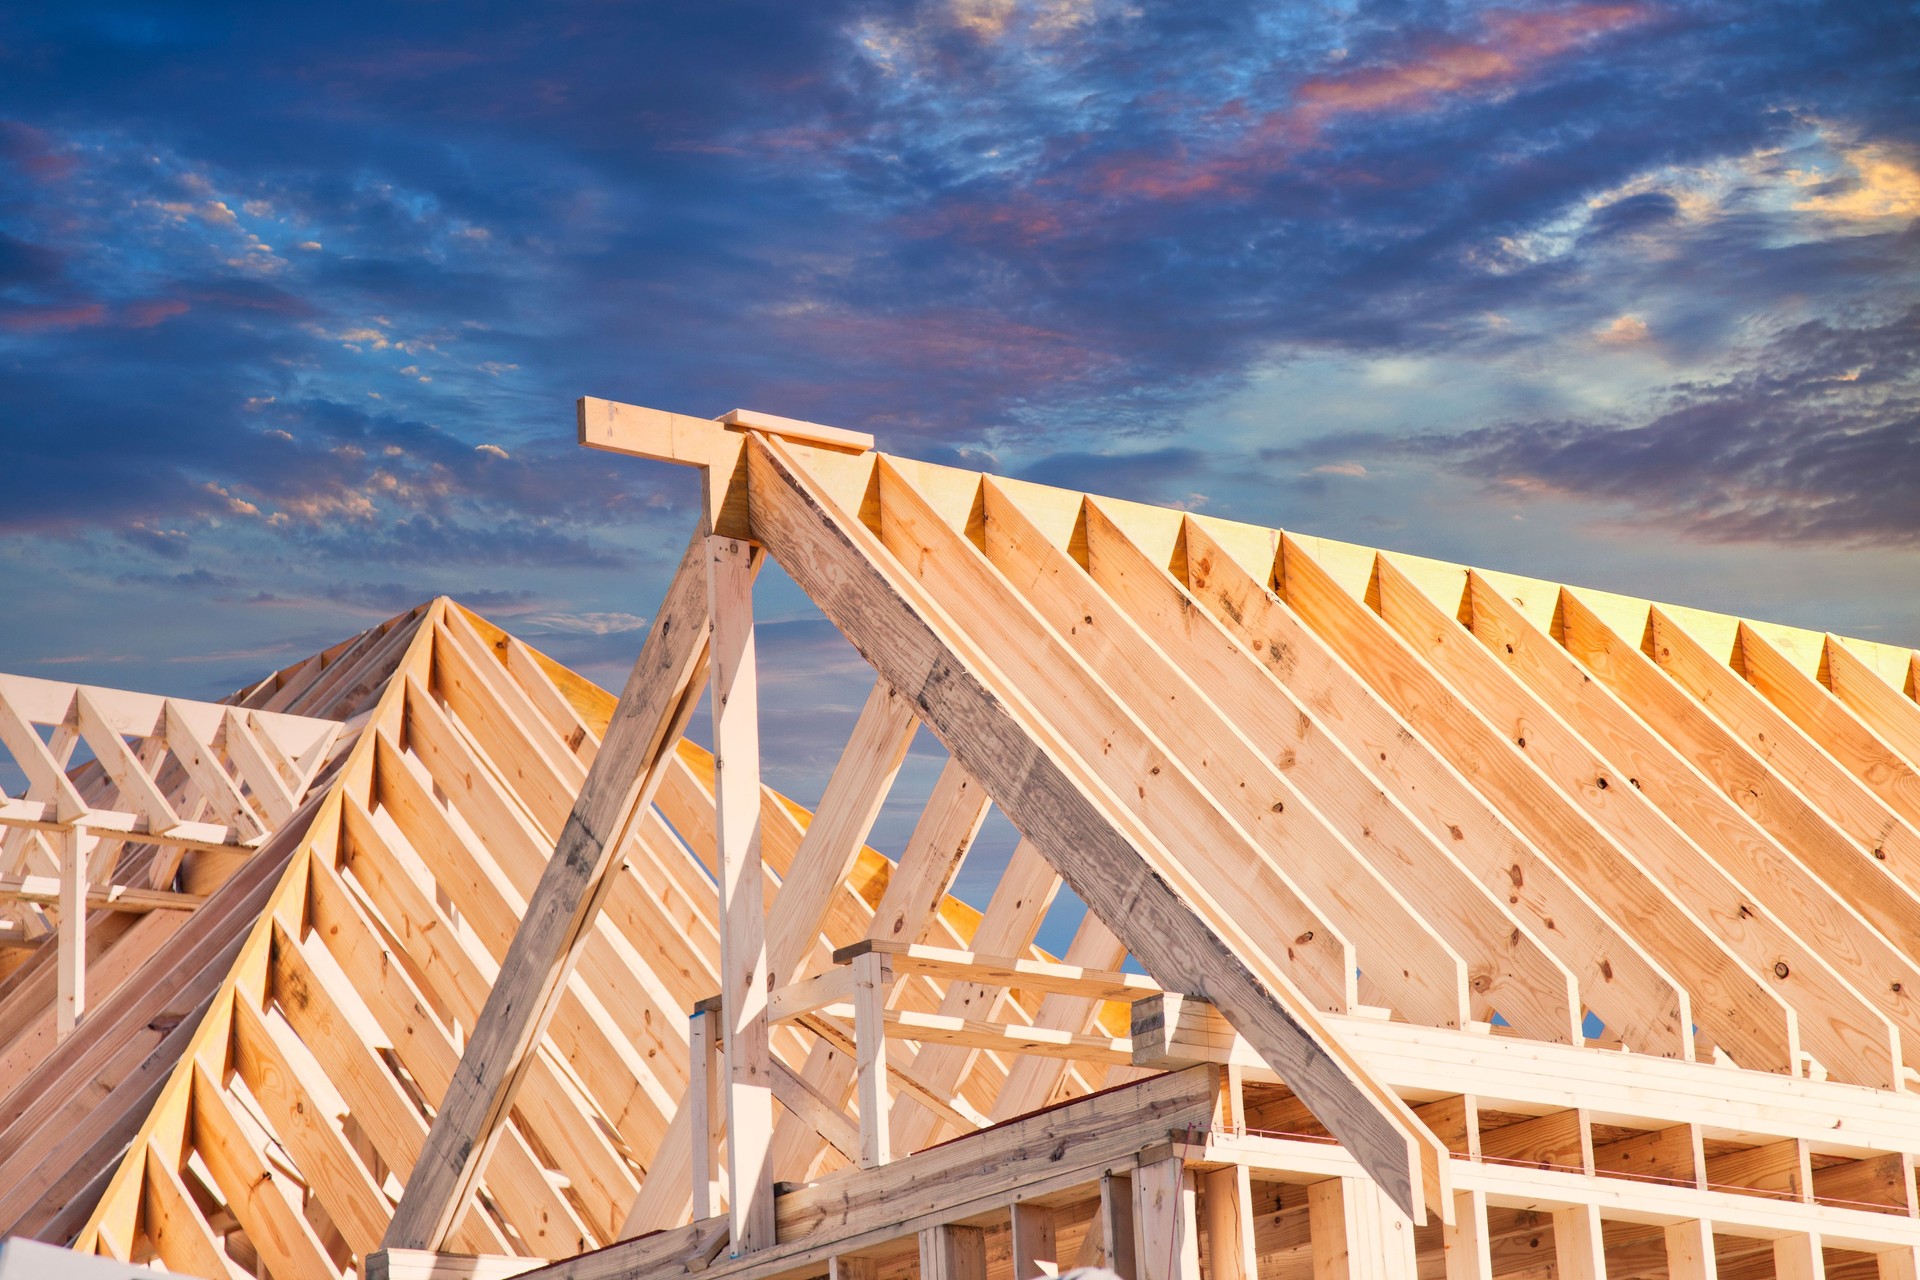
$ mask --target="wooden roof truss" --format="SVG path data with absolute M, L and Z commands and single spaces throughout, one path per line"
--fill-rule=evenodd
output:
M 743 411 L 714 422 L 592 400 L 581 403 L 582 442 L 699 468 L 707 509 L 618 702 L 445 601 L 421 616 L 135 1139 L 76 1244 L 203 1274 L 513 1275 L 783 1277 L 1019 1279 L 1096 1261 L 1133 1280 L 1270 1275 L 1917 1275 L 1920 1059 L 1920 718 L 1915 655 L 883 456 L 857 435 Z M 771 555 L 874 666 L 877 680 L 814 812 L 760 782 L 751 583 Z M 866 842 L 919 725 L 949 753 L 916 829 L 896 860 Z M 983 911 L 949 895 L 990 804 L 1024 837 Z M 1064 957 L 1033 945 L 1042 917 L 1063 887 L 1091 908 Z M 704 690 L 714 704 L 713 756 L 682 737 Z

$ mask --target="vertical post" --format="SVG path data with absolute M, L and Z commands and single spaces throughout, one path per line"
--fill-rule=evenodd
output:
M 1176 1154 L 1142 1163 L 1134 1176 L 1135 1258 L 1138 1280 L 1199 1280 L 1198 1236 L 1194 1187 L 1181 1156 Z
M 1880 1253 L 1875 1256 L 1878 1280 L 1920 1280 L 1920 1248 L 1904 1247 Z
M 860 1168 L 875 1168 L 890 1161 L 889 1113 L 890 1105 L 887 1093 L 887 1053 L 884 1018 L 890 969 L 884 954 L 870 950 L 856 956 L 851 963 L 855 1020 L 857 1094 L 860 1126 Z
M 692 1135 L 691 1171 L 693 1218 L 696 1222 L 717 1215 L 720 1209 L 716 1195 L 717 1143 L 724 1106 L 720 1091 L 724 1071 L 720 1029 L 722 1001 L 717 997 L 700 1001 L 689 1021 L 689 1080 L 687 1103 L 690 1109 L 689 1128 Z
M 1210 1272 L 1212 1280 L 1258 1280 L 1250 1174 L 1246 1165 L 1235 1165 L 1204 1174 L 1204 1202 L 1210 1253 Z
M 757 713 L 757 675 L 751 595 L 753 572 L 748 542 L 710 535 L 707 540 L 710 623 L 710 691 L 715 762 L 716 835 L 720 893 L 723 1043 L 727 1080 L 729 1203 L 732 1251 L 738 1256 L 767 1247 L 776 1241 L 770 1159 L 772 1124 L 771 1063 L 766 1016 L 768 977 L 759 817 L 761 794 Z
M 870 1257 L 854 1257 L 835 1254 L 829 1261 L 828 1280 L 878 1280 L 879 1272 L 878 1260 Z
M 1314 1280 L 1414 1280 L 1417 1273 L 1412 1223 L 1381 1191 L 1369 1177 L 1331 1179 L 1308 1186 L 1310 1239 Z
M 1553 1217 L 1556 1264 L 1556 1274 L 1563 1280 L 1607 1280 L 1601 1222 L 1597 1206 L 1588 1204 L 1575 1206 L 1555 1211 Z
M 1101 1244 L 1089 1264 L 1112 1270 L 1124 1280 L 1138 1280 L 1135 1250 L 1132 1183 L 1131 1177 L 1109 1173 L 1102 1175 L 1097 1223 Z
M 1710 1222 L 1696 1219 L 1671 1224 L 1665 1228 L 1665 1242 L 1670 1280 L 1715 1280 L 1717 1272 L 1712 1226 Z
M 1443 1233 L 1445 1280 L 1492 1280 L 1493 1275 L 1484 1191 L 1461 1191 L 1454 1194 L 1455 1222 L 1445 1227 Z M 1673 1280 L 1680 1280 L 1676 1272 Z
M 74 1031 L 85 1014 L 86 922 L 87 871 L 80 828 L 70 825 L 55 833 L 53 842 L 59 858 L 59 910 L 57 959 L 56 1041 L 62 1040 Z
M 920 1280 L 986 1280 L 987 1270 L 985 1232 L 983 1228 L 942 1224 L 919 1232 Z
M 1059 1273 L 1057 1253 L 1056 1216 L 1052 1209 L 1038 1204 L 1016 1201 L 1011 1207 L 1011 1248 L 1014 1280 L 1033 1280 L 1037 1277 L 1056 1277 Z
M 1825 1280 L 1823 1239 L 1818 1233 L 1803 1233 L 1783 1237 L 1775 1241 L 1773 1252 L 1777 1280 Z

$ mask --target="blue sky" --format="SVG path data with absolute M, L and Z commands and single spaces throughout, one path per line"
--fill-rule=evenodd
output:
M 706 415 L 741 406 L 871 431 L 898 452 L 1406 550 L 1913 645 L 1920 633 L 1920 13 L 1911 3 L 1153 4 L 1089 0 L 654 4 L 98 5 L 0 7 L 0 669 L 213 697 L 435 593 L 448 592 L 616 688 L 697 512 L 692 475 L 575 447 L 571 403 L 587 393 Z M 771 740 L 796 761 L 775 774 L 805 796 L 865 690 L 855 657 L 779 582 L 764 590 Z

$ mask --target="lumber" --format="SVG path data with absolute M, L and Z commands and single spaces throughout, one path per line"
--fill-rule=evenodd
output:
M 709 701 L 713 721 L 715 822 L 721 932 L 722 1028 L 728 1146 L 729 1211 L 733 1249 L 743 1254 L 774 1243 L 772 1171 L 772 1063 L 767 1024 L 768 960 L 765 928 L 756 652 L 751 597 L 754 565 L 748 543 L 709 534 L 703 547 L 711 628 Z
M 689 545 L 667 599 L 656 616 L 587 779 L 521 923 L 428 1137 L 428 1142 L 383 1240 L 388 1247 L 438 1249 L 443 1245 L 479 1177 L 539 1036 L 552 1016 L 581 945 L 612 879 L 607 874 L 633 812 L 649 803 L 668 755 L 693 710 L 696 669 L 705 656 L 706 610 L 705 539 L 696 537 Z
M 792 576 L 894 685 L 918 700 L 928 724 L 1090 905 L 1121 926 L 1133 951 L 1164 976 L 1209 993 L 1248 1031 L 1328 1124 L 1409 1213 L 1423 1202 L 1443 1216 L 1451 1214 L 1442 1154 L 1424 1127 L 1340 1049 L 1287 978 L 1277 971 L 1259 976 L 1163 878 L 1165 867 L 1148 870 L 1138 850 L 1154 846 L 1146 832 L 1121 832 L 1112 809 L 1096 806 L 1063 767 L 1064 745 L 1044 750 L 1016 720 L 1008 703 L 988 692 L 989 668 L 958 653 L 904 574 L 885 567 L 888 554 L 864 528 L 849 520 L 792 465 L 781 446 L 754 439 L 746 451 L 756 532 Z

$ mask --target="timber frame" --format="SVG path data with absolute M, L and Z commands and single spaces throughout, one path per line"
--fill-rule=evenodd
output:
M 193 1274 L 294 1276 L 1021 1280 L 1097 1263 L 1131 1280 L 1381 1277 L 1920 1277 L 1920 700 L 1920 654 L 882 455 L 858 433 L 741 410 L 710 420 L 588 398 L 578 405 L 581 443 L 698 470 L 704 512 L 618 700 L 451 601 L 436 601 L 216 706 L 0 679 L 0 733 L 30 784 L 0 803 L 6 919 L 32 951 L 0 988 L 0 1227 Z M 771 558 L 874 667 L 875 684 L 812 811 L 761 782 L 752 583 Z M 896 858 L 867 841 L 919 728 L 946 764 Z M 975 909 L 950 892 L 991 806 L 1022 835 L 988 902 Z M 1034 943 L 1062 893 L 1088 908 L 1063 956 Z M 712 753 L 685 738 L 703 693 L 712 712 Z M 112 1104 L 67 1138 L 88 1089 Z M 98 762 L 67 770 L 77 740 Z

